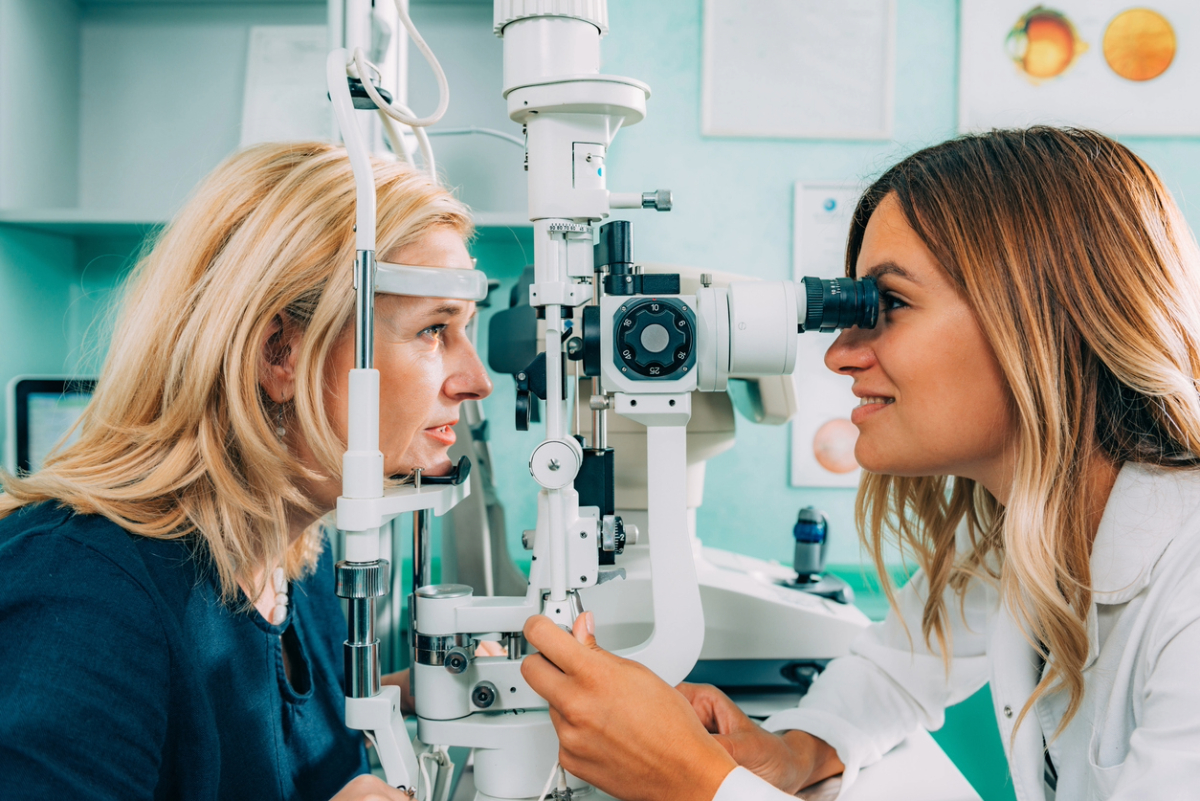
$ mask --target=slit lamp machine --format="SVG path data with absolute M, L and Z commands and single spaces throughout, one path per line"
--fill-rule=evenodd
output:
M 327 60 L 328 90 L 356 180 L 356 363 L 350 374 L 348 437 L 337 516 L 343 559 L 336 566 L 337 593 L 348 602 L 348 636 L 345 644 L 346 724 L 365 733 L 376 749 L 388 783 L 427 801 L 447 791 L 448 746 L 472 747 L 478 800 L 560 798 L 599 793 L 568 774 L 548 793 L 557 769 L 558 743 L 544 702 L 521 678 L 522 629 L 529 616 L 543 614 L 568 629 L 586 606 L 595 610 L 600 642 L 675 684 L 690 675 L 705 647 L 707 605 L 702 605 L 702 585 L 735 616 L 778 613 L 780 603 L 737 588 L 737 581 L 763 581 L 715 561 L 694 543 L 694 507 L 689 494 L 689 424 L 695 412 L 713 416 L 705 396 L 721 397 L 732 378 L 788 377 L 795 365 L 798 332 L 875 325 L 879 299 L 872 280 L 804 278 L 802 282 L 716 281 L 693 272 L 639 269 L 632 257 L 631 224 L 606 221 L 612 209 L 671 209 L 669 191 L 610 192 L 605 160 L 619 130 L 644 119 L 650 88 L 636 79 L 600 73 L 600 39 L 608 30 L 605 0 L 496 0 L 493 29 L 503 40 L 503 90 L 511 119 L 523 127 L 535 261 L 526 301 L 543 321 L 537 355 L 518 376 L 519 408 L 545 402 L 545 438 L 532 449 L 527 467 L 539 486 L 536 527 L 525 535 L 533 560 L 524 594 L 479 596 L 469 585 L 431 583 L 429 515 L 445 515 L 471 492 L 470 461 L 462 461 L 449 477 L 423 477 L 386 489 L 379 435 L 379 375 L 372 365 L 375 293 L 483 301 L 489 288 L 483 271 L 391 265 L 375 259 L 376 196 L 365 126 L 376 112 L 396 153 L 412 154 L 395 122 L 410 127 L 423 151 L 429 146 L 423 129 L 442 116 L 449 92 L 437 61 L 397 1 L 398 18 L 433 68 L 442 93 L 438 111 L 423 120 L 389 97 L 361 49 L 335 48 Z M 376 606 L 393 582 L 382 542 L 391 519 L 409 511 L 414 520 L 409 642 L 418 737 L 414 745 L 402 719 L 398 688 L 380 685 L 380 644 L 375 628 Z M 855 608 L 783 587 L 774 588 L 804 598 L 781 606 L 796 613 L 764 632 L 775 640 L 801 636 L 808 623 L 831 642 L 834 657 L 867 621 Z M 572 361 L 583 368 L 575 397 L 592 412 L 590 437 L 571 437 L 568 378 Z M 507 656 L 476 656 L 474 644 L 489 633 L 508 642 Z M 638 464 L 625 457 L 619 472 L 615 445 L 626 441 Z M 644 483 L 644 495 L 620 485 L 630 477 Z

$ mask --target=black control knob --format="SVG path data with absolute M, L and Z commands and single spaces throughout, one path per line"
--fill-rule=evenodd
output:
M 659 379 L 674 378 L 691 368 L 695 360 L 695 315 L 691 308 L 679 300 L 670 298 L 649 298 L 623 305 L 614 325 L 614 347 L 617 366 L 631 378 Z

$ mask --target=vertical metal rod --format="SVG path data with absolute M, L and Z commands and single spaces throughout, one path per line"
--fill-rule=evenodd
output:
M 379 652 L 379 643 L 375 636 L 375 598 L 356 598 L 348 600 L 348 640 L 344 643 L 345 661 L 345 673 L 347 680 L 347 696 L 353 698 L 367 698 L 379 694 L 381 687 Z
M 546 324 L 545 352 L 546 374 L 546 439 L 563 439 L 568 433 L 568 423 L 564 418 L 566 414 L 566 399 L 563 394 L 562 354 L 562 306 L 555 304 L 548 304 L 544 307 Z
M 414 590 L 432 583 L 431 570 L 430 539 L 429 510 L 418 510 L 413 513 L 413 578 Z
M 606 411 L 602 409 L 594 409 L 592 413 L 592 434 L 591 447 L 598 450 L 607 449 L 607 428 Z M 594 279 L 592 305 L 599 306 L 603 291 L 603 271 L 594 271 Z M 598 395 L 602 394 L 601 380 L 598 376 L 592 378 L 592 395 Z
M 375 270 L 375 255 L 373 251 L 359 250 L 357 256 L 354 283 L 356 291 L 356 315 L 355 346 L 356 368 L 361 369 L 371 369 L 373 365 Z
M 389 654 L 390 658 L 389 671 L 398 670 L 403 663 L 407 644 L 402 634 L 406 624 L 404 617 L 403 571 L 399 568 L 403 564 L 402 543 L 403 539 L 401 531 L 397 525 L 398 519 L 394 520 L 386 524 L 390 533 L 388 555 L 395 568 L 391 574 L 387 602 L 391 629 Z

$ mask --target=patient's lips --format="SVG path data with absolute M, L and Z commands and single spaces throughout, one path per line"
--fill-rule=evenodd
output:
M 458 422 L 455 420 L 435 426 L 424 429 L 425 434 L 429 436 L 444 446 L 448 447 L 452 445 L 456 442 L 456 435 L 452 427 Z

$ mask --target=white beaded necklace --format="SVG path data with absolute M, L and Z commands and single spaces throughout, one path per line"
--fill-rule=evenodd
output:
M 277 567 L 273 572 L 273 585 L 275 593 L 275 602 L 270 619 L 271 625 L 282 626 L 287 617 L 289 600 L 287 579 L 283 567 Z

